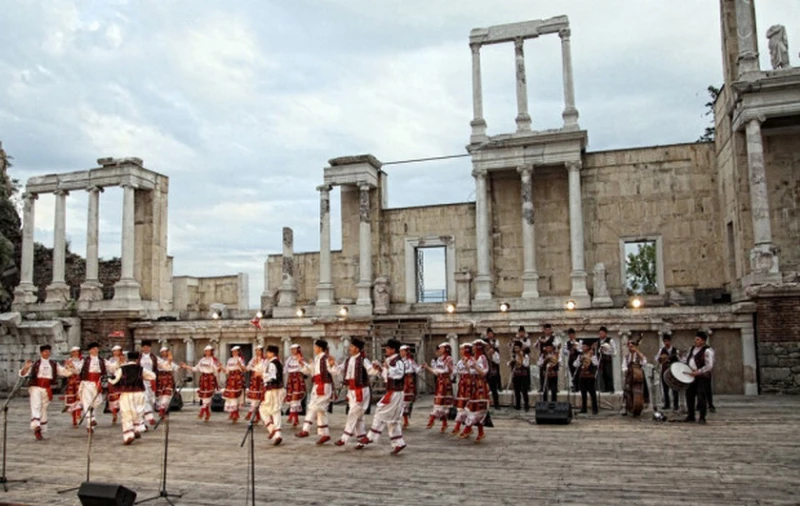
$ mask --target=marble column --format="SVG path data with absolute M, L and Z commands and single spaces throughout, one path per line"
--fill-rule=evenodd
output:
M 121 271 L 121 278 L 114 286 L 115 291 L 114 296 L 114 301 L 141 301 L 140 286 L 134 277 L 135 259 L 135 188 L 131 183 L 121 184 L 123 191 L 122 234 Z
M 23 203 L 23 223 L 21 257 L 21 262 L 20 283 L 15 290 L 14 297 L 14 304 L 24 304 L 35 303 L 37 300 L 37 290 L 33 282 L 34 244 L 35 216 L 35 202 L 38 198 L 37 194 L 26 192 L 22 195 Z
M 516 119 L 517 132 L 531 131 L 531 120 L 528 109 L 528 103 L 526 77 L 524 54 L 523 46 L 524 41 L 521 37 L 514 40 L 515 48 L 516 87 L 517 106 L 518 112 Z
M 334 289 L 331 276 L 332 267 L 331 254 L 330 211 L 330 195 L 331 185 L 321 185 L 316 188 L 320 193 L 320 239 L 319 270 L 319 282 L 317 288 L 317 306 L 330 306 L 334 298 Z
M 97 301 L 103 299 L 102 286 L 99 280 L 99 251 L 98 247 L 99 235 L 99 196 L 103 189 L 97 186 L 87 187 L 88 197 L 86 259 L 86 276 L 85 281 L 81 285 L 80 300 L 85 301 Z
M 475 300 L 492 300 L 492 279 L 490 263 L 490 247 L 491 241 L 489 225 L 489 212 L 486 181 L 487 175 L 486 171 L 473 170 L 472 174 L 476 182 L 476 231 L 477 253 L 477 274 L 475 278 Z
M 283 245 L 282 256 L 282 279 L 278 295 L 278 307 L 294 307 L 296 303 L 297 289 L 294 274 L 293 237 L 293 230 L 287 226 L 282 229 L 282 241 Z
M 751 325 L 749 328 L 742 328 L 740 332 L 742 351 L 743 381 L 744 395 L 758 395 L 758 384 L 757 371 L 758 367 L 756 353 L 756 347 L 754 331 Z
M 479 142 L 486 139 L 486 131 L 487 125 L 483 115 L 482 88 L 481 68 L 480 57 L 480 49 L 481 45 L 478 43 L 471 43 L 470 46 L 472 54 L 472 71 L 473 105 L 473 119 L 470 124 L 472 128 L 471 143 Z
M 752 0 L 735 0 L 735 5 L 738 45 L 738 77 L 741 78 L 745 73 L 759 71 L 760 67 L 758 59 L 758 53 L 756 27 L 755 12 L 755 8 Z
M 371 186 L 367 184 L 360 184 L 359 187 L 360 194 L 359 199 L 359 267 L 360 273 L 357 285 L 357 305 L 372 305 L 372 254 L 370 204 L 370 194 Z
M 523 275 L 522 275 L 523 287 L 522 298 L 535 298 L 539 297 L 538 286 L 538 274 L 536 268 L 536 249 L 535 238 L 534 209 L 532 199 L 532 176 L 533 168 L 530 164 L 516 168 L 521 178 L 522 225 L 523 259 Z
M 291 351 L 292 339 L 290 336 L 284 336 L 280 339 L 283 345 L 283 353 L 284 361 L 291 355 Z
M 65 281 L 65 262 L 66 248 L 65 225 L 66 198 L 69 193 L 63 190 L 58 190 L 54 192 L 55 198 L 54 246 L 53 251 L 52 282 L 46 289 L 47 294 L 46 298 L 46 302 L 63 302 L 70 299 L 70 290 Z
M 584 230 L 582 212 L 582 204 L 580 174 L 582 164 L 579 160 L 565 163 L 568 171 L 569 203 L 570 243 L 572 268 L 571 277 L 572 283 L 571 296 L 576 297 L 589 296 L 586 281 L 587 276 L 584 263 Z
M 748 160 L 748 166 L 754 246 L 750 254 L 751 267 L 750 284 L 755 284 L 772 281 L 780 281 L 779 260 L 777 251 L 772 241 L 769 202 L 760 120 L 752 119 L 746 123 L 746 145 Z
M 574 86 L 570 39 L 571 31 L 569 28 L 564 28 L 559 31 L 559 35 L 561 39 L 562 53 L 562 71 L 565 108 L 562 113 L 562 117 L 564 121 L 564 128 L 578 128 L 578 120 L 579 114 L 575 105 Z

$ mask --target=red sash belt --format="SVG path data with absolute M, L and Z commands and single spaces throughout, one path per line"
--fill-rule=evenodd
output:
M 355 379 L 349 379 L 348 382 L 348 389 L 353 390 L 355 393 L 357 402 L 363 402 L 363 388 L 358 386 Z
M 312 378 L 313 383 L 317 386 L 316 391 L 317 395 L 325 395 L 325 384 L 329 382 L 324 381 L 321 375 L 314 375 Z
M 88 372 L 90 373 L 87 373 L 85 378 L 82 379 L 82 381 L 88 381 L 92 382 L 97 383 L 99 384 L 101 379 L 101 373 L 94 373 Z
M 53 395 L 51 385 L 51 379 L 45 378 L 36 378 L 34 381 L 32 386 L 34 386 L 45 389 L 47 392 L 49 401 L 52 401 Z

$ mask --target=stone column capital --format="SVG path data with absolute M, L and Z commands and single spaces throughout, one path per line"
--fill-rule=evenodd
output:
M 484 169 L 473 169 L 471 174 L 473 178 L 480 179 L 485 179 L 487 175 L 487 171 Z
M 582 161 L 580 160 L 573 160 L 565 162 L 565 165 L 568 171 L 579 171 L 582 167 Z
M 37 193 L 29 192 L 25 191 L 22 195 L 22 199 L 24 200 L 28 200 L 33 201 L 38 200 L 39 197 Z
M 124 189 L 130 188 L 135 190 L 139 188 L 138 187 L 137 185 L 130 181 L 126 181 L 119 184 L 120 187 Z
M 533 165 L 530 164 L 518 166 L 516 170 L 520 175 L 523 181 L 530 181 L 533 173 Z
M 104 188 L 96 185 L 91 185 L 86 188 L 87 193 L 100 193 L 104 192 Z
M 559 37 L 563 40 L 569 40 L 569 39 L 571 35 L 571 30 L 568 26 L 564 28 L 560 29 L 558 33 Z
M 372 185 L 366 182 L 359 182 L 358 181 L 357 186 L 361 192 L 369 192 L 373 187 Z
M 332 190 L 333 185 L 329 184 L 324 184 L 316 187 L 316 190 L 323 194 L 326 194 Z
M 187 345 L 191 343 L 194 343 L 194 338 L 190 336 L 182 339 L 183 343 Z
M 478 55 L 480 52 L 481 44 L 477 42 L 471 42 L 469 45 L 473 55 Z
M 58 189 L 52 193 L 58 197 L 65 197 L 69 195 L 69 191 L 62 189 Z
M 290 336 L 282 336 L 281 338 L 281 342 L 284 344 L 293 342 L 292 341 L 292 337 Z

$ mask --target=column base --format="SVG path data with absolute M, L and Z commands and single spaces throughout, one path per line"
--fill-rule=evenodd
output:
M 290 287 L 283 287 L 278 290 L 278 307 L 289 307 L 293 308 L 296 304 L 297 296 L 297 289 Z
M 538 273 L 534 272 L 523 273 L 522 279 L 523 283 L 523 289 L 522 298 L 539 298 L 538 285 Z
M 482 118 L 475 118 L 470 123 L 472 130 L 471 134 L 470 143 L 478 143 L 483 142 L 487 140 L 487 135 L 486 131 L 487 125 L 486 121 Z
M 579 129 L 578 120 L 579 114 L 576 108 L 572 107 L 567 107 L 562 113 L 562 117 L 564 121 L 564 129 L 571 130 L 575 130 Z
M 46 298 L 45 302 L 49 303 L 52 302 L 65 302 L 70 300 L 70 286 L 63 282 L 58 282 L 50 285 L 46 287 Z
M 519 114 L 515 119 L 517 127 L 517 132 L 527 132 L 531 131 L 531 117 L 527 114 Z
M 103 296 L 102 285 L 97 281 L 86 281 L 80 285 L 80 290 L 81 288 L 79 299 L 81 301 L 87 301 L 89 302 L 103 300 Z
M 591 301 L 591 308 L 609 308 L 614 306 L 613 301 L 610 296 L 607 295 L 595 296 Z
M 36 303 L 38 299 L 36 286 L 31 283 L 20 283 L 14 291 L 14 298 L 13 303 L 14 305 L 21 304 L 31 304 Z
M 751 273 L 746 276 L 742 279 L 742 285 L 745 286 L 782 282 L 782 275 L 779 269 L 779 259 L 777 249 L 771 244 L 760 244 L 751 249 L 750 254 Z
M 334 296 L 334 288 L 332 283 L 321 283 L 317 285 L 317 298 L 316 305 L 321 307 L 330 306 L 333 304 Z
M 587 275 L 585 271 L 573 271 L 571 275 L 572 285 L 570 296 L 573 297 L 584 297 L 589 296 L 586 283 Z
M 478 275 L 475 279 L 475 300 L 493 300 L 492 291 L 492 281 L 490 276 L 486 275 Z
M 372 283 L 368 281 L 361 281 L 356 284 L 357 290 L 357 296 L 356 305 L 361 306 L 372 306 L 371 289 L 372 291 Z
M 113 300 L 125 302 L 128 301 L 141 301 L 140 286 L 138 282 L 134 279 L 122 279 L 113 285 L 115 290 Z

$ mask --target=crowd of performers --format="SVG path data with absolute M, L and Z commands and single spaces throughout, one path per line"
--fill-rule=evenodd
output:
M 228 418 L 235 424 L 246 401 L 246 420 L 263 423 L 274 445 L 281 445 L 283 404 L 288 405 L 287 422 L 296 427 L 302 423 L 294 436 L 306 439 L 314 426 L 319 446 L 332 440 L 327 414 L 335 398 L 334 383 L 347 389 L 347 417 L 342 434 L 334 444 L 341 447 L 354 440 L 358 450 L 378 441 L 385 430 L 395 455 L 407 447 L 403 437 L 417 393 L 417 374 L 426 370 L 435 376 L 433 407 L 427 423 L 428 430 L 441 421 L 441 432 L 446 432 L 455 411 L 453 434 L 467 440 L 476 431 L 475 443 L 483 440 L 490 402 L 498 409 L 501 385 L 499 342 L 489 328 L 485 338 L 461 344 L 457 363 L 449 342 L 439 344 L 431 364 L 416 364 L 409 347 L 392 338 L 384 345 L 385 360 L 371 362 L 364 353 L 364 340 L 352 337 L 346 359 L 340 363 L 328 353 L 328 343 L 321 339 L 314 342 L 314 358 L 305 359 L 298 344 L 292 345 L 290 355 L 281 362 L 278 346 L 256 346 L 254 357 L 246 364 L 237 345 L 224 365 L 214 355 L 214 347 L 207 346 L 201 359 L 195 365 L 175 364 L 170 349 L 163 347 L 156 357 L 149 341 L 142 341 L 140 351 L 123 352 L 121 346 L 113 346 L 111 358 L 101 359 L 99 343 L 88 344 L 86 357 L 76 346 L 62 364 L 50 359 L 50 345 L 40 346 L 40 359 L 26 362 L 19 375 L 29 378 L 31 427 L 36 439 L 43 439 L 48 423 L 47 410 L 59 377 L 67 378 L 63 409 L 71 414 L 73 427 L 83 418 L 87 432 L 97 427 L 97 415 L 105 399 L 115 425 L 120 417 L 124 444 L 129 444 L 156 423 L 155 412 L 164 417 L 176 390 L 175 372 L 182 368 L 199 374 L 200 419 L 210 420 L 212 397 L 219 391 L 218 372 L 227 373 L 222 395 Z M 578 340 L 572 328 L 564 345 L 554 337 L 551 325 L 545 323 L 543 335 L 533 344 L 522 326 L 509 345 L 511 379 L 506 389 L 513 387 L 515 409 L 530 410 L 531 352 L 538 351 L 539 391 L 544 399 L 556 400 L 560 366 L 566 360 L 571 390 L 582 393 L 581 412 L 586 413 L 589 398 L 594 415 L 598 410 L 596 386 L 598 379 L 603 392 L 614 393 L 612 364 L 618 348 L 602 326 L 594 344 Z M 707 410 L 714 411 L 710 383 L 715 358 L 704 331 L 697 332 L 694 347 L 682 355 L 672 346 L 670 335 L 662 335 L 663 344 L 655 358 L 663 375 L 675 361 L 686 363 L 694 380 L 686 391 L 687 421 L 705 422 Z M 648 363 L 635 341 L 630 341 L 622 365 L 625 378 Z M 386 392 L 377 403 L 369 431 L 365 419 L 371 407 L 370 377 L 382 377 Z M 664 408 L 678 410 L 678 392 L 662 381 Z M 645 403 L 650 401 L 645 381 Z M 311 378 L 311 387 L 307 392 L 306 379 Z

